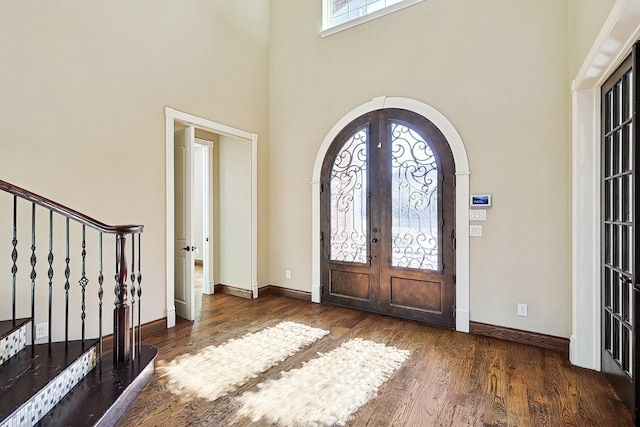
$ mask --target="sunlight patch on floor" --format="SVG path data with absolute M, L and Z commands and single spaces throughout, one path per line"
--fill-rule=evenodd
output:
M 377 391 L 409 357 L 408 351 L 362 339 L 356 338 L 325 354 L 319 353 L 319 357 L 306 362 L 301 368 L 283 372 L 280 379 L 266 381 L 258 385 L 258 391 L 253 392 L 247 391 L 237 398 L 241 405 L 237 414 L 251 418 L 254 423 L 264 418 L 280 426 L 325 426 L 344 425 L 355 411 L 377 395 Z
M 330 332 L 292 322 L 282 322 L 277 325 L 255 333 L 248 334 L 239 339 L 233 339 L 219 346 L 209 346 L 194 354 L 185 354 L 165 364 L 158 364 L 157 371 L 160 376 L 167 379 L 169 388 L 174 394 L 195 396 L 212 401 L 228 393 L 258 374 L 263 372 L 294 354 L 300 349 L 316 341 Z

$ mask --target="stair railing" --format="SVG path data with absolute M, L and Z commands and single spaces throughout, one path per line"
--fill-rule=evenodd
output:
M 48 211 L 48 296 L 48 343 L 51 347 L 53 322 L 54 256 L 53 238 L 59 238 L 54 231 L 54 218 L 58 216 L 64 218 L 64 231 L 65 247 L 64 292 L 65 307 L 64 314 L 65 344 L 70 341 L 69 330 L 69 294 L 71 289 L 70 246 L 70 221 L 81 225 L 82 238 L 81 269 L 79 282 L 81 295 L 81 341 L 85 345 L 86 313 L 86 288 L 90 281 L 87 276 L 86 263 L 87 249 L 86 228 L 95 229 L 98 233 L 98 283 L 99 353 L 101 361 L 103 354 L 103 303 L 104 289 L 103 234 L 115 235 L 115 275 L 113 323 L 113 347 L 115 364 L 123 364 L 135 359 L 141 345 L 141 307 L 142 285 L 141 260 L 141 235 L 143 231 L 143 225 L 124 225 L 110 226 L 58 203 L 4 181 L 0 180 L 0 190 L 13 195 L 11 270 L 12 319 L 15 324 L 17 319 L 18 253 L 18 219 L 25 219 L 25 214 L 20 213 L 18 207 L 18 198 L 31 203 L 31 247 L 30 264 L 31 344 L 35 346 L 36 328 L 35 319 L 37 266 L 36 237 L 36 207 L 38 206 Z M 128 278 L 127 249 L 127 237 L 130 237 L 131 272 Z M 131 281 L 130 289 L 126 281 L 129 277 Z M 129 291 L 132 300 L 129 305 Z

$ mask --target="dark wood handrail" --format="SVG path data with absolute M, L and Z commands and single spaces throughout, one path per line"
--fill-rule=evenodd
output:
M 74 220 L 89 227 L 105 233 L 114 234 L 142 233 L 144 225 L 119 225 L 113 226 L 105 224 L 90 217 L 58 203 L 7 182 L 0 180 L 0 190 L 4 191 L 55 212 L 63 216 Z

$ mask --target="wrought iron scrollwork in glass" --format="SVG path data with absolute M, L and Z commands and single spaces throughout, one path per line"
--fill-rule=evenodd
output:
M 364 127 L 358 130 L 345 142 L 335 159 L 330 177 L 331 223 L 330 259 L 336 261 L 343 261 L 361 263 L 367 263 L 367 201 L 368 197 L 367 178 L 367 149 L 368 129 Z
M 392 266 L 417 269 L 438 270 L 439 261 L 438 180 L 438 164 L 430 145 L 419 133 L 404 124 L 391 122 L 392 154 Z

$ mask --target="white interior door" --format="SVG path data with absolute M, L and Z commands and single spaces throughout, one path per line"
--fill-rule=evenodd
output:
M 195 248 L 193 244 L 192 227 L 193 197 L 192 198 L 193 178 L 192 168 L 193 164 L 193 148 L 196 130 L 192 127 L 188 127 L 183 130 L 176 131 L 174 135 L 174 183 L 175 187 L 174 206 L 174 300 L 177 316 L 190 320 L 194 320 L 195 310 L 195 299 L 193 293 L 194 260 L 193 256 Z

